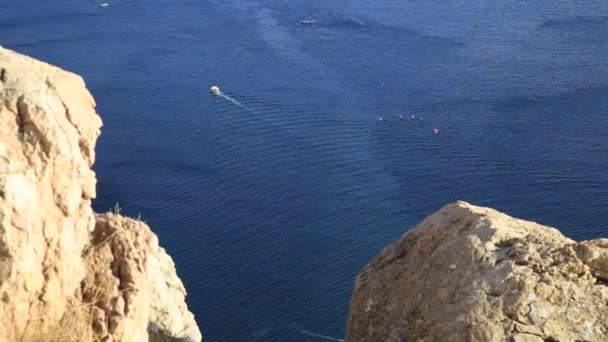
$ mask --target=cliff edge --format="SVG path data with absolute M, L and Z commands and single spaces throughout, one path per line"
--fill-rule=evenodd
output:
M 420 341 L 481 342 L 506 341 L 523 342 L 564 341 L 608 341 L 608 238 L 576 243 L 555 229 L 527 221 L 516 219 L 492 209 L 479 207 L 463 202 L 458 202 L 446 206 L 426 219 L 374 258 L 357 277 L 348 320 L 347 341 Z
M 95 110 L 95 103 L 80 76 L 0 47 L 0 341 L 100 340 L 105 341 L 202 341 L 202 335 L 185 303 L 185 289 L 176 274 L 172 260 L 158 244 L 157 236 L 142 222 L 112 214 L 96 215 L 91 208 L 91 200 L 95 197 L 96 179 L 91 167 L 95 159 L 95 146 L 102 123 Z

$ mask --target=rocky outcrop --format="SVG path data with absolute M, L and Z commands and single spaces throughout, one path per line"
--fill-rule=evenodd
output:
M 86 90 L 82 79 L 76 75 L 3 49 L 0 52 L 0 337 L 10 341 L 22 339 L 27 332 L 36 333 L 47 329 L 61 318 L 70 299 L 79 288 L 85 270 L 81 254 L 94 226 L 94 217 L 90 200 L 95 197 L 95 174 L 90 168 L 95 158 L 94 147 L 102 123 L 94 108 L 94 100 Z
M 175 341 L 181 340 L 201 341 L 202 337 L 192 314 L 188 311 L 185 301 L 186 292 L 178 277 L 172 260 L 158 244 L 157 236 L 143 222 L 108 213 L 96 216 L 96 224 L 91 243 L 85 251 L 85 263 L 88 267 L 87 276 L 82 284 L 84 301 L 93 305 L 92 325 L 97 336 L 102 339 L 111 336 L 114 340 L 127 341 L 139 341 L 148 339 L 152 341 Z
M 201 333 L 197 326 L 193 315 L 188 309 L 185 301 L 186 291 L 181 281 L 177 275 L 174 263 L 170 256 L 166 253 L 164 249 L 156 245 L 155 256 L 151 261 L 150 270 L 150 278 L 162 280 L 151 283 L 151 303 L 148 330 L 151 342 L 164 342 L 197 341 L 202 340 Z M 166 337 L 172 337 L 170 340 Z
M 144 223 L 115 215 L 94 215 L 90 202 L 95 196 L 96 179 L 91 167 L 95 159 L 95 143 L 100 133 L 101 121 L 95 110 L 95 102 L 79 76 L 0 47 L 0 341 L 35 341 L 99 339 L 125 341 L 147 341 L 149 326 L 161 327 L 151 335 L 168 340 L 177 338 L 201 341 L 201 334 L 184 302 L 185 291 L 175 272 L 173 262 L 158 245 L 157 238 Z
M 565 237 L 555 229 L 530 222 L 516 219 L 491 209 L 473 206 L 463 201 L 447 206 L 430 216 L 371 261 L 357 277 L 350 310 L 346 341 L 490 341 L 538 342 L 547 341 L 608 341 L 608 239 L 602 239 L 578 243 Z

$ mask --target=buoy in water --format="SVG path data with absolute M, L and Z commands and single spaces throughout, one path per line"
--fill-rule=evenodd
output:
M 213 86 L 210 88 L 210 92 L 215 96 L 217 96 L 221 95 L 221 91 L 219 87 L 217 86 Z
M 439 133 L 439 129 L 437 128 L 433 128 L 433 133 L 436 135 L 440 134 Z

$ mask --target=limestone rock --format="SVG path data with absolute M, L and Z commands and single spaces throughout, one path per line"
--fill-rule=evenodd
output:
M 350 310 L 346 341 L 484 341 L 608 341 L 607 239 L 578 243 L 563 236 L 556 229 L 517 219 L 488 208 L 477 207 L 464 202 L 457 202 L 428 217 L 414 229 L 408 232 L 373 259 L 357 277 Z
M 95 195 L 95 174 L 90 168 L 95 158 L 94 147 L 102 123 L 94 108 L 95 103 L 80 77 L 74 74 L 18 54 L 0 47 L 0 339 L 15 341 L 28 338 L 30 333 L 37 333 L 50 329 L 65 313 L 68 302 L 80 285 L 80 281 L 84 276 L 84 267 L 81 254 L 95 223 L 90 201 Z
M 159 247 L 156 235 L 142 222 L 111 214 L 94 216 L 90 202 L 95 196 L 96 177 L 91 167 L 95 159 L 95 144 L 101 128 L 101 120 L 95 111 L 95 102 L 79 76 L 0 47 L 0 341 L 147 341 L 153 337 L 169 341 L 175 338 L 197 342 L 203 338 L 185 302 L 185 291 L 177 275 L 171 258 Z M 160 327 L 152 334 L 147 333 L 150 326 Z
M 150 279 L 157 279 L 152 283 L 151 308 L 148 330 L 150 337 L 150 341 L 159 342 L 164 341 L 169 342 L 188 341 L 193 342 L 202 340 L 202 335 L 195 321 L 194 316 L 188 309 L 185 301 L 186 291 L 181 281 L 177 275 L 173 261 L 163 248 L 156 245 L 154 256 L 150 261 Z
M 180 338 L 191 341 L 201 341 L 202 337 L 193 315 L 189 312 L 185 303 L 185 289 L 177 276 L 173 261 L 158 244 L 158 240 L 147 225 L 140 221 L 113 214 L 96 215 L 96 225 L 91 245 L 85 250 L 85 259 L 89 269 L 83 285 L 83 297 L 85 302 L 91 303 L 100 314 L 96 315 L 93 323 L 99 339 L 110 337 L 117 341 L 139 341 L 148 340 L 148 332 L 150 341 L 172 341 Z
M 146 323 L 149 316 L 150 298 L 150 283 L 148 279 L 148 265 L 151 251 L 157 243 L 155 237 L 143 223 L 112 214 L 97 215 L 95 230 L 91 243 L 84 252 L 87 268 L 86 277 L 82 283 L 82 294 L 83 302 L 91 304 L 95 313 L 92 323 L 98 338 L 102 340 L 110 335 L 113 340 L 122 341 L 143 341 L 147 339 Z
M 596 240 L 583 242 L 577 245 L 577 254 L 585 264 L 586 264 L 590 267 L 597 278 L 601 281 L 608 282 L 608 239 L 600 239 Z

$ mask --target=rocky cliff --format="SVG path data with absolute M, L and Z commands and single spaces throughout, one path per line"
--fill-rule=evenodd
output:
M 95 146 L 102 123 L 95 110 L 95 103 L 81 77 L 0 47 L 0 341 L 102 340 L 107 341 L 201 341 L 201 334 L 185 303 L 185 290 L 175 271 L 172 260 L 158 244 L 157 238 L 144 223 L 114 214 L 95 215 L 91 207 L 91 200 L 95 197 L 96 179 L 91 167 L 95 159 Z
M 503 341 L 525 342 L 560 341 L 608 341 L 608 238 L 578 243 L 565 237 L 555 229 L 530 222 L 516 219 L 491 209 L 473 206 L 463 201 L 447 206 L 427 218 L 414 229 L 408 232 L 373 259 L 357 277 L 348 322 L 347 341 L 478 341 L 482 342 Z

